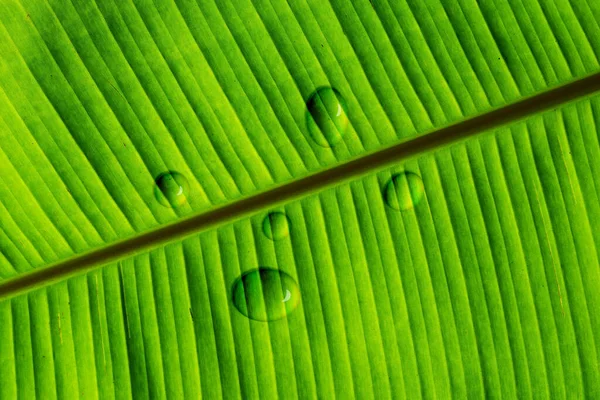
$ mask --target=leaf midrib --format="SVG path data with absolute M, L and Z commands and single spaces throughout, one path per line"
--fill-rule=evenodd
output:
M 248 216 L 269 208 L 301 198 L 305 196 L 357 178 L 366 174 L 376 172 L 413 157 L 449 146 L 477 135 L 586 97 L 600 91 L 600 73 L 594 74 L 491 111 L 367 154 L 300 179 L 294 180 L 229 204 L 198 214 L 118 242 L 58 262 L 0 283 L 0 300 L 2 300 L 85 273 L 110 263 L 167 244 Z

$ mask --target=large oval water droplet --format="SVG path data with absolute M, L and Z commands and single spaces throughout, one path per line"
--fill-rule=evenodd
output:
M 254 320 L 263 321 L 274 321 L 285 317 L 295 309 L 299 303 L 300 299 L 300 293 L 298 285 L 292 277 L 284 272 L 275 269 L 267 268 L 261 268 L 244 273 L 234 284 L 232 290 L 232 299 L 235 306 L 242 314 Z
M 160 174 L 155 181 L 156 185 L 154 190 L 155 196 L 161 204 L 167 207 L 177 207 L 186 203 L 189 190 L 189 185 L 187 179 L 180 173 L 173 171 L 169 171 Z
M 421 178 L 417 174 L 410 172 L 404 172 L 393 175 L 384 188 L 383 194 L 385 201 L 391 208 L 402 211 L 411 209 L 422 199 L 424 192 L 424 186 Z
M 341 140 L 347 128 L 349 121 L 347 114 L 347 105 L 345 100 L 339 92 L 335 88 L 329 87 L 320 87 L 310 97 L 307 102 L 307 112 L 306 117 L 308 130 L 315 141 L 320 145 L 324 147 L 331 147 Z
M 269 239 L 274 240 L 279 240 L 284 238 L 289 235 L 289 219 L 284 213 L 280 212 L 271 212 L 264 218 L 263 223 L 263 232 Z

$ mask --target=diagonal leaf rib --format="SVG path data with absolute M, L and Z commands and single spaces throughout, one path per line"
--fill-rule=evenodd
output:
M 482 133 L 565 104 L 572 101 L 581 99 L 600 91 L 600 72 L 489 112 L 431 132 L 363 156 L 317 173 L 268 190 L 241 200 L 110 245 L 54 264 L 47 267 L 18 277 L 0 284 L 0 300 L 4 299 L 90 271 L 102 265 L 160 246 L 250 215 L 264 209 L 300 198 L 314 192 L 328 188 L 359 177 L 365 174 L 375 172 L 412 157 L 448 146 Z

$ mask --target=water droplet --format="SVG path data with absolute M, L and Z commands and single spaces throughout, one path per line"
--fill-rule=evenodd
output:
M 295 309 L 299 303 L 300 299 L 300 294 L 298 285 L 292 277 L 284 272 L 275 269 L 267 268 L 261 268 L 244 273 L 234 284 L 232 291 L 232 299 L 235 306 L 241 313 L 251 319 L 261 321 L 274 321 L 285 317 Z
M 279 240 L 284 238 L 289 235 L 289 219 L 284 213 L 280 212 L 271 212 L 264 218 L 263 223 L 263 232 L 269 239 L 274 240 Z
M 163 205 L 167 207 L 177 207 L 186 203 L 189 190 L 189 185 L 187 179 L 180 173 L 173 171 L 169 171 L 160 174 L 155 181 L 156 185 L 154 190 L 156 199 Z
M 310 97 L 307 102 L 307 112 L 306 117 L 308 130 L 313 138 L 320 146 L 327 147 L 331 147 L 341 140 L 347 128 L 349 121 L 347 114 L 347 105 L 345 100 L 337 90 L 331 87 L 320 87 Z
M 417 174 L 410 172 L 404 172 L 393 175 L 385 186 L 383 193 L 385 201 L 391 208 L 402 211 L 411 209 L 422 199 L 424 192 L 424 186 L 421 178 Z

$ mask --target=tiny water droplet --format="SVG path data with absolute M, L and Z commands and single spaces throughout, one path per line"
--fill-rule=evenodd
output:
M 310 97 L 307 102 L 306 122 L 309 131 L 314 140 L 322 147 L 330 147 L 341 141 L 349 123 L 347 112 L 347 105 L 345 100 L 342 96 L 339 91 L 331 87 L 320 87 Z
M 240 313 L 251 319 L 261 321 L 274 321 L 285 317 L 290 313 L 298 306 L 300 299 L 300 293 L 298 285 L 294 279 L 285 272 L 269 268 L 259 268 L 259 269 L 247 272 L 237 279 L 232 288 L 232 299 L 235 306 Z
M 272 240 L 280 240 L 288 236 L 289 236 L 289 219 L 284 213 L 280 212 L 271 212 L 264 218 L 263 223 L 263 231 L 266 236 Z
M 414 173 L 405 171 L 404 172 L 393 175 L 384 188 L 383 193 L 385 202 L 393 209 L 403 211 L 411 209 L 420 201 L 424 193 L 424 187 L 423 182 L 420 176 Z
M 154 192 L 157 199 L 161 204 L 167 207 L 177 207 L 186 203 L 189 190 L 189 185 L 187 179 L 180 173 L 173 171 L 168 171 L 161 174 L 156 178 Z

